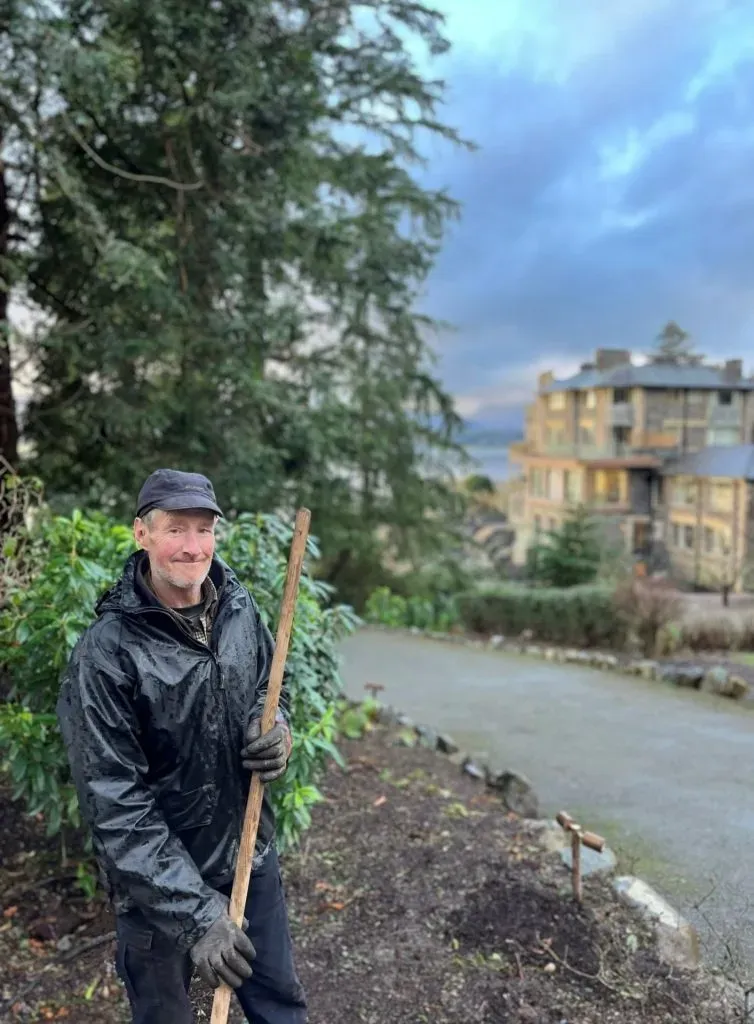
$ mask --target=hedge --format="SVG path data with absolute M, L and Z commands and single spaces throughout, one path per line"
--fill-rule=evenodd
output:
M 532 588 L 507 583 L 487 586 L 461 594 L 458 599 L 460 618 L 465 629 L 475 633 L 517 636 L 526 630 L 531 630 L 535 640 L 581 647 L 595 647 L 624 648 L 627 638 L 627 625 L 615 606 L 613 588 L 600 585 L 585 585 L 565 589 L 547 588 Z

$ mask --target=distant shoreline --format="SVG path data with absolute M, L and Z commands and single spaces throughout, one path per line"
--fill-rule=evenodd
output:
M 464 447 L 469 456 L 474 460 L 475 464 L 473 471 L 489 477 L 494 482 L 504 482 L 510 478 L 511 470 L 508 453 L 508 445 L 498 445 L 470 444 L 466 443 Z

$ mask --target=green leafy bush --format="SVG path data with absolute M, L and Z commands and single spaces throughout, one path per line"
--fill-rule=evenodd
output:
M 0 620 L 0 668 L 11 680 L 5 704 L 0 704 L 0 767 L 12 778 L 14 798 L 23 800 L 31 812 L 43 814 L 49 834 L 55 834 L 64 824 L 79 825 L 77 803 L 54 713 L 60 677 L 80 633 L 92 621 L 94 605 L 100 594 L 116 580 L 133 545 L 130 529 L 103 516 L 74 512 L 70 518 L 41 513 L 25 550 L 31 568 L 24 585 L 11 585 L 4 597 Z M 281 847 L 292 843 L 310 821 L 310 808 L 320 797 L 315 781 L 328 756 L 337 756 L 335 703 L 340 689 L 336 644 L 358 622 L 349 607 L 329 605 L 330 588 L 303 572 L 287 664 L 290 675 L 291 721 L 295 742 L 289 770 L 272 791 L 278 814 Z M 268 625 L 275 631 L 285 578 L 291 528 L 274 516 L 243 515 L 218 527 L 218 551 L 251 590 Z M 316 542 L 310 541 L 309 554 L 317 558 Z
M 461 621 L 465 628 L 473 632 L 516 636 L 529 629 L 537 640 L 582 647 L 600 647 L 621 648 L 625 646 L 627 635 L 626 623 L 616 609 L 611 588 L 593 585 L 564 588 L 532 588 L 506 583 L 485 586 L 461 595 L 458 600 Z
M 445 632 L 453 628 L 458 622 L 458 606 L 454 596 L 439 594 L 434 596 L 418 595 L 405 596 L 394 593 L 387 587 L 380 587 L 371 594 L 366 603 L 365 612 L 366 621 L 395 628 L 417 628 L 430 631 Z
M 364 610 L 365 621 L 392 627 L 405 627 L 407 623 L 407 602 L 405 597 L 393 593 L 389 587 L 381 586 L 372 592 L 368 598 Z

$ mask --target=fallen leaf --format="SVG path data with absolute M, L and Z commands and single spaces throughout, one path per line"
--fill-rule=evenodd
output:
M 3 913 L 3 917 L 7 919 L 15 916 L 18 911 L 18 907 L 14 905 L 6 908 Z
M 57 1018 L 64 1018 L 69 1016 L 69 1010 L 65 1007 L 60 1007 L 57 1013 Z
M 335 888 L 332 884 L 325 881 L 319 881 L 315 883 L 315 891 L 321 891 L 319 892 L 329 891 Z
M 374 807 L 378 807 L 381 806 L 387 802 L 387 798 L 384 794 L 375 800 L 373 804 Z
M 345 907 L 345 903 L 341 901 L 331 901 L 326 904 L 326 908 L 336 911 L 342 911 Z

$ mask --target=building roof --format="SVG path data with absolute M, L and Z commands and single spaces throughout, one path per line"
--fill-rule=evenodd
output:
M 681 475 L 703 477 L 717 477 L 741 479 L 754 481 L 754 445 L 741 444 L 730 446 L 711 446 L 694 453 L 690 453 L 666 462 L 662 473 L 667 476 Z
M 616 366 L 605 370 L 587 369 L 567 379 L 554 381 L 543 389 L 544 393 L 599 388 L 628 388 L 637 387 L 662 389 L 725 390 L 754 390 L 754 378 L 743 378 L 733 381 L 726 379 L 724 368 L 708 365 L 679 365 L 667 363 L 649 363 L 642 366 L 627 364 Z

